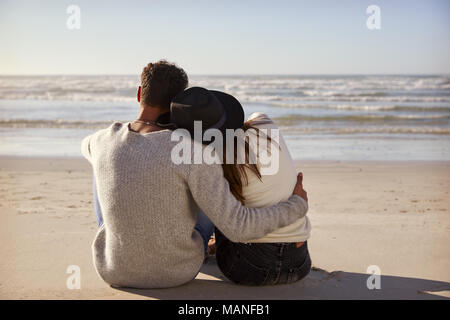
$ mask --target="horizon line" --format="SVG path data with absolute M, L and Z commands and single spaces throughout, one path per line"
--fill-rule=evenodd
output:
M 281 74 L 273 73 L 260 74 L 258 73 L 216 73 L 206 74 L 196 73 L 192 73 L 187 76 L 450 76 L 450 73 L 279 73 Z M 0 72 L 0 77 L 17 76 L 30 76 L 28 77 L 37 76 L 140 76 L 140 73 L 133 74 L 131 73 L 113 73 L 109 74 L 99 73 L 98 74 L 92 73 L 66 73 L 68 74 L 60 73 L 54 73 L 18 74 L 1 74 Z

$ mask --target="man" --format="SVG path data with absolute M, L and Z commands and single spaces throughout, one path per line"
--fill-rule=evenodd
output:
M 177 286 L 194 279 L 201 267 L 204 257 L 204 249 L 201 235 L 195 228 L 198 213 L 201 209 L 227 238 L 238 243 L 261 237 L 280 227 L 286 226 L 306 214 L 308 207 L 300 178 L 292 196 L 286 201 L 267 208 L 247 208 L 234 198 L 224 177 L 221 164 L 174 164 L 171 160 L 171 152 L 176 143 L 171 140 L 172 131 L 165 128 L 163 120 L 169 111 L 170 102 L 175 95 L 186 88 L 188 84 L 187 76 L 182 69 L 164 60 L 144 67 L 137 96 L 141 111 L 136 121 L 129 123 L 116 123 L 85 138 L 82 143 L 82 153 L 93 166 L 99 201 L 103 215 L 103 224 L 96 235 L 93 245 L 94 264 L 99 275 L 109 284 L 120 287 L 149 288 L 163 288 Z

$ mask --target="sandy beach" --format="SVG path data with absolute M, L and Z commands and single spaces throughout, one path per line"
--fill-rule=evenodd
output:
M 297 162 L 298 169 L 304 172 L 304 184 L 309 196 L 310 210 L 308 214 L 313 226 L 311 238 L 308 242 L 314 268 L 307 278 L 295 284 L 267 287 L 248 287 L 235 285 L 224 278 L 212 257 L 208 259 L 195 280 L 178 288 L 151 290 L 115 289 L 110 287 L 99 278 L 92 264 L 90 246 L 97 229 L 91 198 L 92 175 L 89 164 L 82 159 L 1 157 L 0 165 L 0 299 L 359 299 L 450 299 L 450 162 Z M 75 264 L 81 269 L 81 289 L 67 289 L 67 267 Z M 372 265 L 378 266 L 381 272 L 381 289 L 368 290 L 367 285 L 367 268 Z

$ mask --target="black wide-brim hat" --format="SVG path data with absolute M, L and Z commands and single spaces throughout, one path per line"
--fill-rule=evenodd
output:
M 188 130 L 194 139 L 194 121 L 202 121 L 202 135 L 208 129 L 214 128 L 219 130 L 225 135 L 226 129 L 235 129 L 242 128 L 244 121 L 244 111 L 239 101 L 231 95 L 220 91 L 210 90 L 200 87 L 191 87 L 176 95 L 173 99 L 170 106 L 170 122 L 174 124 L 177 128 L 182 128 Z

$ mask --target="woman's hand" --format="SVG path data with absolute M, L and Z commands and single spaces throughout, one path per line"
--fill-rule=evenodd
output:
M 301 197 L 302 198 L 307 202 L 308 202 L 307 193 L 303 188 L 303 176 L 302 172 L 299 172 L 297 178 L 297 182 L 294 188 L 293 194 L 295 194 Z

